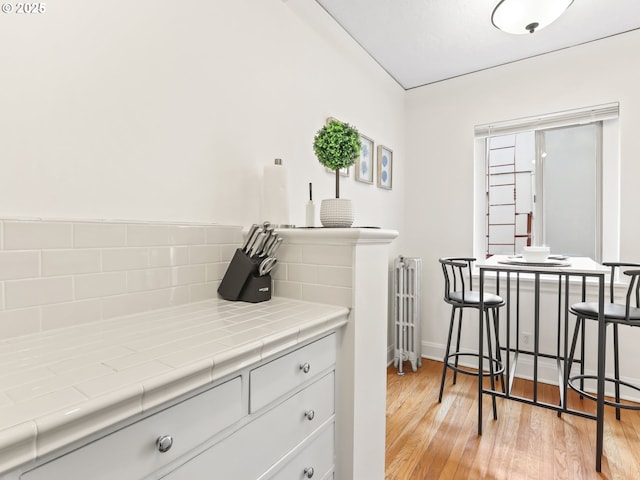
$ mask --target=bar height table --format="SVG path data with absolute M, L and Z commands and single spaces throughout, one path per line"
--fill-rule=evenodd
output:
M 479 314 L 483 315 L 483 295 L 487 272 L 495 272 L 496 293 L 504 298 L 506 303 L 506 340 L 501 349 L 506 351 L 506 357 L 503 361 L 507 378 L 504 392 L 483 388 L 483 346 L 484 340 L 483 317 L 479 323 L 479 341 L 478 346 L 480 359 L 478 381 L 478 434 L 482 435 L 482 421 L 483 417 L 482 400 L 483 393 L 556 410 L 559 414 L 566 413 L 596 419 L 596 471 L 600 473 L 603 447 L 605 360 L 604 283 L 609 269 L 587 257 L 571 257 L 549 261 L 544 264 L 527 264 L 520 258 L 501 255 L 495 255 L 485 260 L 476 262 L 479 272 L 480 303 Z M 568 326 L 571 279 L 580 279 L 581 293 L 583 301 L 586 294 L 587 279 L 592 278 L 597 287 L 599 309 L 597 351 L 597 402 L 596 415 L 567 408 L 568 357 Z M 556 280 L 558 287 L 558 307 L 557 312 L 558 338 L 555 354 L 539 352 L 540 322 L 540 285 L 541 277 Z M 518 338 L 513 349 L 511 343 L 511 323 L 515 320 L 518 330 L 520 319 L 520 286 L 522 273 L 527 281 L 533 281 L 534 311 L 533 352 L 521 350 Z M 560 396 L 560 406 L 539 401 L 537 397 L 538 371 L 538 357 L 555 358 L 558 372 Z M 519 354 L 534 355 L 533 388 L 533 399 L 512 395 L 512 387 Z M 511 313 L 513 300 L 511 293 L 514 276 L 516 285 L 515 316 Z M 505 294 L 500 291 L 502 280 L 506 283 Z M 515 356 L 511 362 L 511 353 Z

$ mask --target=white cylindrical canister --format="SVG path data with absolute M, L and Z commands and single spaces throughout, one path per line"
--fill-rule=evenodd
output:
M 315 205 L 312 201 L 308 201 L 306 205 L 306 217 L 305 226 L 308 227 L 314 227 L 315 225 Z
M 275 159 L 274 164 L 270 165 L 264 167 L 262 205 L 263 220 L 269 222 L 275 227 L 291 227 L 290 219 L 289 206 L 288 172 L 281 159 Z

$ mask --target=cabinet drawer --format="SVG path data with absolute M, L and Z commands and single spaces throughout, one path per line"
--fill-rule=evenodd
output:
M 104 437 L 22 475 L 21 480 L 104 479 L 138 479 L 172 461 L 241 418 L 245 413 L 242 407 L 242 384 L 240 376 Z M 156 446 L 156 439 L 163 435 L 170 435 L 173 439 L 173 444 L 168 451 L 161 453 Z
M 279 471 L 272 476 L 261 478 L 259 480 L 283 480 L 312 478 L 317 479 L 331 478 L 334 465 L 334 423 L 324 430 L 319 436 L 311 440 L 308 445 Z
M 250 411 L 254 412 L 265 406 L 277 398 L 308 380 L 318 373 L 334 365 L 336 356 L 336 335 L 332 334 L 323 338 L 257 368 L 250 372 Z
M 332 372 L 256 419 L 244 427 L 175 470 L 163 479 L 168 480 L 210 480 L 210 478 L 236 480 L 254 480 L 315 431 L 318 427 L 331 418 L 334 412 L 334 374 Z M 312 419 L 309 419 L 309 411 L 313 411 Z

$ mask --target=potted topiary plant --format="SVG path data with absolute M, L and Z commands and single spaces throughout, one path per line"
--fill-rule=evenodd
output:
M 337 120 L 331 120 L 316 133 L 313 145 L 314 151 L 320 163 L 326 167 L 335 171 L 336 185 L 336 194 L 334 199 L 326 199 L 321 201 L 320 217 L 321 223 L 326 227 L 350 227 L 354 219 L 352 203 L 350 199 L 341 199 L 339 190 L 340 170 L 352 166 L 360 153 L 361 145 L 359 131 L 354 127 Z

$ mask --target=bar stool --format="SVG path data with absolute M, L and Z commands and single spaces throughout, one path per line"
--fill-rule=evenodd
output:
M 620 267 L 640 267 L 639 263 L 603 262 L 603 265 L 611 267 L 610 285 L 609 292 L 610 296 L 609 303 L 604 304 L 604 318 L 606 326 L 613 325 L 613 334 L 614 378 L 605 377 L 605 382 L 613 383 L 615 388 L 615 401 L 604 400 L 604 404 L 616 407 L 616 418 L 620 420 L 620 409 L 640 410 L 640 406 L 620 403 L 620 385 L 625 386 L 636 391 L 640 392 L 640 387 L 631 384 L 620 379 L 619 357 L 618 344 L 619 340 L 618 325 L 624 325 L 640 327 L 640 280 L 640 270 L 636 269 L 624 271 L 624 274 L 630 277 L 627 291 L 625 304 L 615 303 L 614 292 L 614 281 L 616 269 Z M 597 380 L 597 375 L 585 375 L 584 371 L 585 319 L 598 321 L 599 306 L 597 302 L 580 302 L 571 305 L 570 310 L 577 317 L 569 356 L 569 362 L 565 378 L 568 386 L 580 394 L 581 398 L 586 397 L 592 400 L 597 400 L 595 396 L 584 392 L 584 379 Z M 580 374 L 568 379 L 574 360 L 576 346 L 579 333 L 581 337 L 581 347 Z M 580 384 L 579 389 L 574 383 L 579 380 Z
M 444 356 L 441 383 L 438 401 L 442 401 L 447 369 L 453 370 L 453 384 L 456 383 L 457 373 L 478 376 L 479 371 L 459 368 L 459 357 L 476 357 L 480 365 L 479 353 L 464 352 L 460 350 L 460 340 L 463 312 L 464 308 L 480 309 L 480 292 L 473 290 L 471 270 L 475 258 L 461 257 L 447 257 L 439 259 L 444 275 L 444 301 L 452 306 L 446 351 Z M 497 294 L 485 293 L 483 298 L 484 314 L 486 325 L 488 353 L 482 357 L 488 360 L 491 388 L 495 391 L 495 377 L 500 376 L 503 392 L 505 388 L 503 373 L 504 369 L 501 360 L 500 347 L 498 337 L 498 309 L 506 304 Z M 451 353 L 451 346 L 456 314 L 458 309 L 457 330 L 455 350 Z M 493 318 L 493 336 L 495 340 L 495 353 L 492 347 L 492 338 L 489 317 L 491 311 Z M 494 419 L 497 419 L 497 413 L 495 397 L 492 395 Z

